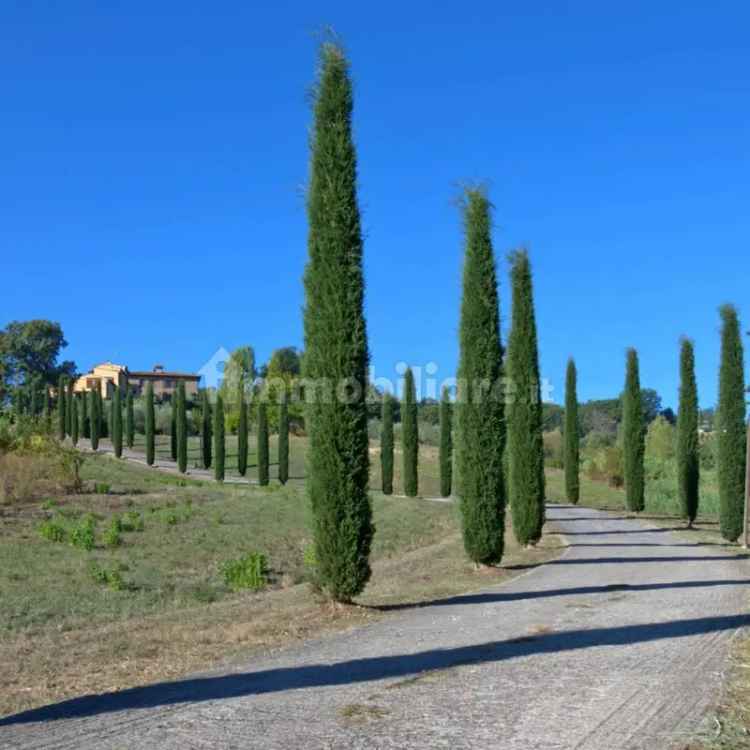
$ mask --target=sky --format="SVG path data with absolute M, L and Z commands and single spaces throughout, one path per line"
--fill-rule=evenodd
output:
M 434 367 L 436 380 L 455 375 L 462 260 L 462 228 L 456 200 L 462 183 L 486 182 L 493 204 L 504 340 L 510 319 L 507 253 L 522 244 L 529 249 L 533 265 L 541 366 L 552 399 L 562 402 L 566 360 L 574 355 L 579 369 L 579 399 L 614 397 L 622 390 L 626 347 L 639 349 L 642 386 L 656 388 L 667 406 L 677 402 L 679 336 L 694 338 L 701 405 L 713 405 L 717 393 L 720 303 L 735 302 L 745 329 L 750 328 L 750 48 L 747 43 L 750 5 L 743 2 L 472 2 L 195 2 L 5 1 L 0 26 L 0 84 L 3 104 L 0 131 L 0 328 L 12 320 L 47 318 L 61 322 L 69 345 L 63 353 L 83 371 L 106 359 L 144 370 L 160 362 L 170 369 L 197 371 L 217 349 L 252 344 L 261 362 L 280 346 L 302 346 L 303 271 L 306 259 L 305 189 L 309 163 L 310 93 L 325 27 L 334 27 L 350 57 L 355 88 L 354 124 L 365 240 L 366 310 L 374 376 L 395 379 L 398 363 Z

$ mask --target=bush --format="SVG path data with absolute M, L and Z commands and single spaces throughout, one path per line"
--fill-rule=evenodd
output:
M 74 528 L 71 533 L 70 540 L 70 544 L 75 547 L 83 550 L 90 551 L 95 548 L 95 535 L 96 521 L 92 514 L 86 514 Z
M 106 547 L 112 548 L 120 546 L 122 542 L 121 533 L 123 527 L 119 516 L 114 516 L 109 526 L 105 532 L 103 541 Z
M 66 535 L 66 531 L 63 525 L 53 520 L 47 520 L 40 525 L 39 530 L 40 535 L 45 539 L 52 542 L 64 542 Z
M 227 586 L 233 590 L 250 589 L 256 591 L 260 590 L 268 584 L 268 570 L 265 556 L 261 553 L 251 552 L 237 559 L 224 562 L 219 569 Z
M 92 562 L 89 568 L 90 576 L 98 583 L 104 585 L 115 591 L 123 591 L 131 587 L 125 581 L 121 574 L 120 570 L 117 568 L 108 569 L 101 566 L 97 562 Z
M 144 531 L 145 525 L 143 516 L 139 512 L 133 511 L 129 511 L 125 515 L 121 522 L 122 531 L 127 532 L 140 532 Z

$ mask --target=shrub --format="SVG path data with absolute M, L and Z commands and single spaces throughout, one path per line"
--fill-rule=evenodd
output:
M 233 590 L 250 589 L 256 591 L 265 587 L 268 582 L 268 570 L 265 556 L 261 553 L 251 552 L 237 559 L 224 562 L 219 569 L 227 586 Z
M 95 485 L 95 493 L 104 495 L 109 494 L 111 488 L 110 484 L 102 482 L 96 482 Z
M 125 581 L 118 568 L 107 569 L 92 561 L 89 567 L 90 574 L 94 581 L 100 584 L 105 585 L 115 591 L 123 591 L 131 587 Z
M 122 542 L 121 534 L 123 527 L 119 516 L 114 516 L 111 521 L 110 524 L 105 532 L 103 540 L 106 547 L 112 548 L 120 546 Z
M 63 525 L 53 520 L 47 520 L 40 525 L 39 530 L 40 535 L 45 539 L 52 542 L 64 542 L 66 535 L 66 531 Z
M 140 532 L 144 531 L 145 525 L 143 515 L 136 511 L 128 511 L 122 520 L 121 525 L 122 531 L 127 532 Z
M 70 536 L 70 544 L 75 547 L 83 550 L 90 551 L 95 548 L 95 535 L 96 521 L 92 514 L 86 514 L 73 529 Z

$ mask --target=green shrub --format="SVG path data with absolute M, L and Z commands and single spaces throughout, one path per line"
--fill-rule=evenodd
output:
M 128 511 L 125 515 L 121 522 L 122 531 L 127 532 L 140 532 L 144 531 L 145 525 L 143 516 L 138 511 Z
M 123 529 L 120 517 L 115 515 L 111 520 L 110 524 L 105 532 L 103 541 L 106 547 L 112 548 L 120 546 L 122 542 L 121 534 Z
M 40 535 L 45 539 L 52 542 L 64 542 L 66 535 L 66 531 L 63 525 L 53 520 L 47 520 L 40 525 L 39 530 Z
M 73 529 L 70 536 L 70 544 L 74 547 L 88 551 L 94 549 L 95 545 L 95 535 L 96 519 L 90 514 L 86 514 Z
M 250 589 L 255 591 L 260 590 L 268 584 L 268 570 L 265 556 L 261 553 L 251 552 L 237 559 L 224 562 L 219 569 L 227 586 L 233 590 Z
M 118 591 L 123 591 L 131 587 L 125 581 L 119 569 L 117 568 L 108 569 L 101 566 L 97 563 L 92 561 L 89 568 L 90 574 L 94 581 L 102 585 L 108 586 L 111 590 Z
M 111 488 L 110 484 L 102 482 L 96 482 L 95 485 L 95 494 L 100 494 L 104 495 L 109 494 Z

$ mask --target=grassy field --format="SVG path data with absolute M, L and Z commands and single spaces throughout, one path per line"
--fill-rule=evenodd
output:
M 180 675 L 319 633 L 364 624 L 394 609 L 485 586 L 517 574 L 511 566 L 545 561 L 562 550 L 558 538 L 549 535 L 536 550 L 518 549 L 509 532 L 504 567 L 478 572 L 464 559 L 456 504 L 372 493 L 376 530 L 373 548 L 373 579 L 355 607 L 332 607 L 322 602 L 308 582 L 312 574 L 310 520 L 303 479 L 305 440 L 292 437 L 291 465 L 296 479 L 283 487 L 274 481 L 268 487 L 222 484 L 176 476 L 104 455 L 89 455 L 81 469 L 87 492 L 2 507 L 2 543 L 0 547 L 0 715 L 75 695 L 118 689 Z M 268 558 L 269 584 L 262 592 L 233 591 L 221 572 L 222 563 L 256 550 Z M 424 495 L 437 493 L 436 451 L 427 447 L 421 452 Z M 87 521 L 95 526 L 95 547 L 87 551 L 70 543 Z M 125 522 L 119 545 L 106 546 L 106 535 L 115 517 Z M 51 521 L 66 538 L 55 542 L 41 536 L 40 525 Z M 377 447 L 373 449 L 373 488 L 379 485 Z

